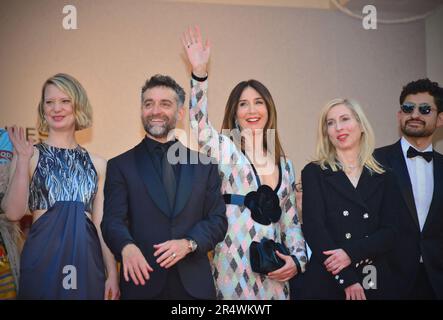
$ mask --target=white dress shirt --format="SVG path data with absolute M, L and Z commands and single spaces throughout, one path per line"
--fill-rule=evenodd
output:
M 433 164 L 433 160 L 427 162 L 423 157 L 419 156 L 412 158 L 407 158 L 407 150 L 411 147 L 418 149 L 413 146 L 403 137 L 401 139 L 401 145 L 404 157 L 406 162 L 409 175 L 412 186 L 415 204 L 417 212 L 420 229 L 422 232 L 429 210 L 433 196 L 434 187 Z M 424 152 L 433 151 L 432 143 L 424 150 L 418 150 Z

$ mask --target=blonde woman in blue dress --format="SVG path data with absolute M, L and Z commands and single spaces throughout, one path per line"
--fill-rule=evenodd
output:
M 75 78 L 66 74 L 56 74 L 44 83 L 38 108 L 40 132 L 48 133 L 47 141 L 34 145 L 26 140 L 23 128 L 12 127 L 8 130 L 14 149 L 10 183 L 2 203 L 2 207 L 11 221 L 19 221 L 29 209 L 33 216 L 33 223 L 21 254 L 19 299 L 117 299 L 119 295 L 118 278 L 115 259 L 105 244 L 101 236 L 100 225 L 103 214 L 103 189 L 106 167 L 106 161 L 100 157 L 91 154 L 77 143 L 74 132 L 88 127 L 92 124 L 92 110 L 84 88 Z

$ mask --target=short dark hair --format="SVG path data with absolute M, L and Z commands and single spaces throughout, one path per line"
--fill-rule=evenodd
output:
M 427 78 L 423 79 L 420 79 L 409 83 L 403 87 L 399 100 L 402 105 L 406 97 L 411 94 L 424 93 L 429 93 L 433 98 L 438 110 L 438 113 L 443 112 L 443 88 L 439 86 L 438 82 L 433 82 Z
M 185 96 L 185 91 L 174 79 L 169 76 L 165 75 L 156 74 L 147 80 L 142 88 L 141 93 L 141 99 L 143 104 L 143 95 L 145 91 L 151 88 L 158 87 L 166 87 L 172 89 L 177 95 L 177 103 L 179 107 L 184 106 Z

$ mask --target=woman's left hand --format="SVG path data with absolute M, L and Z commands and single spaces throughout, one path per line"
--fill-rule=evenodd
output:
M 287 281 L 293 277 L 297 274 L 297 268 L 295 263 L 292 257 L 291 256 L 282 254 L 278 251 L 276 251 L 276 253 L 281 259 L 285 261 L 285 265 L 282 267 L 274 271 L 267 274 L 270 279 L 283 282 Z
M 105 283 L 105 295 L 104 299 L 107 300 L 119 300 L 120 296 L 120 292 L 119 285 L 118 277 L 117 275 L 113 276 L 112 275 L 108 275 L 108 277 Z
M 192 67 L 192 70 L 195 75 L 199 77 L 205 77 L 207 72 L 207 66 L 209 61 L 210 53 L 210 44 L 208 39 L 204 45 L 201 33 L 199 26 L 196 26 L 194 30 L 191 26 L 182 36 L 182 42 L 187 55 L 189 61 Z
M 328 255 L 330 256 L 324 261 L 324 264 L 328 272 L 330 272 L 334 275 L 336 275 L 342 270 L 347 267 L 351 264 L 351 259 L 343 249 L 338 249 L 334 250 L 324 251 L 323 254 Z

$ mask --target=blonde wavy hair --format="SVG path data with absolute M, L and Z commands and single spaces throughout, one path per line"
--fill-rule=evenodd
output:
M 360 142 L 359 165 L 367 168 L 371 173 L 374 172 L 381 174 L 385 172 L 381 165 L 374 159 L 373 154 L 375 146 L 375 138 L 373 129 L 369 122 L 360 105 L 355 100 L 338 98 L 332 100 L 325 105 L 321 111 L 318 126 L 316 150 L 316 158 L 315 162 L 319 164 L 322 169 L 326 169 L 326 166 L 329 165 L 333 171 L 342 170 L 342 166 L 337 158 L 336 148 L 334 147 L 329 138 L 327 130 L 327 114 L 332 108 L 338 105 L 344 105 L 350 110 L 362 129 L 362 133 Z
M 92 108 L 84 88 L 75 78 L 67 74 L 59 73 L 46 80 L 42 88 L 40 101 L 38 105 L 38 129 L 40 133 L 47 134 L 49 130 L 47 122 L 45 119 L 44 107 L 45 99 L 45 90 L 47 86 L 51 84 L 54 85 L 70 97 L 73 105 L 75 120 L 75 130 L 81 130 L 90 127 L 92 124 Z

